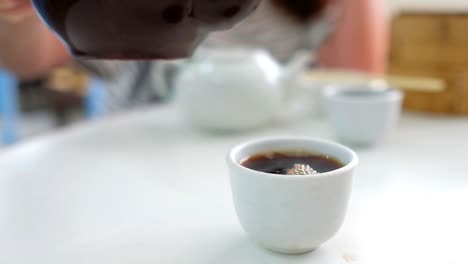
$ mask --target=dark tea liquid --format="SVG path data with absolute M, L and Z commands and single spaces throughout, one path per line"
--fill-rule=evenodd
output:
M 240 164 L 250 169 L 262 172 L 276 174 L 288 174 L 288 170 L 292 169 L 296 164 L 307 165 L 314 169 L 316 172 L 321 173 L 329 172 L 343 167 L 344 165 L 336 159 L 332 157 L 311 153 L 302 152 L 287 151 L 283 152 L 272 152 L 262 153 L 249 157 Z
M 77 56 L 113 59 L 170 59 L 190 56 L 194 50 L 209 32 L 229 28 L 253 11 L 258 4 L 260 0 L 33 0 L 34 6 L 45 22 L 57 33 L 67 45 L 72 53 Z

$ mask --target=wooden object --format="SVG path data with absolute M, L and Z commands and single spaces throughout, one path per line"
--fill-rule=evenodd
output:
M 383 82 L 393 87 L 406 91 L 422 91 L 430 93 L 435 93 L 444 91 L 447 87 L 445 80 L 440 78 L 428 77 L 420 77 L 396 75 L 374 75 L 361 72 L 341 70 L 319 69 L 314 69 L 306 72 L 304 76 L 306 80 L 319 84 L 326 85 L 331 83 L 335 84 L 350 85 L 366 85 L 379 84 Z
M 466 74 L 468 70 L 468 14 L 430 14 L 404 13 L 395 17 L 392 22 L 391 45 L 389 74 L 439 78 L 444 80 L 447 86 L 446 90 L 435 93 L 411 90 L 406 93 L 405 108 L 419 111 L 454 114 L 468 114 L 468 96 L 468 85 Z
M 71 114 L 76 107 L 80 107 L 84 104 L 83 100 L 87 93 L 89 78 L 88 74 L 80 68 L 70 66 L 55 69 L 48 75 L 46 87 L 47 87 L 47 96 L 50 107 L 55 112 L 56 126 L 63 126 L 69 123 Z
M 87 86 L 89 79 L 88 74 L 80 69 L 78 69 L 71 67 L 65 67 L 61 68 L 57 68 L 50 73 L 48 78 L 47 83 L 48 88 L 58 92 L 68 93 L 79 96 L 84 96 L 86 93 Z

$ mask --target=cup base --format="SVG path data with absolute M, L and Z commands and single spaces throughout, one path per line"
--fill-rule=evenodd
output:
M 288 255 L 299 255 L 309 253 L 316 250 L 319 247 L 309 248 L 281 248 L 270 246 L 264 245 L 266 244 L 259 243 L 259 247 L 260 246 L 263 248 L 276 253 Z

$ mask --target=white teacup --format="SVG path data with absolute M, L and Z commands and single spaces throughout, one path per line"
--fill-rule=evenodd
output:
M 230 174 L 234 204 L 242 227 L 253 241 L 266 248 L 280 253 L 293 254 L 302 254 L 313 250 L 334 236 L 341 226 L 345 216 L 351 191 L 353 173 L 358 163 L 358 157 L 353 151 L 346 147 L 335 143 L 318 139 L 293 137 L 295 138 L 274 138 L 252 141 L 239 145 L 230 151 L 227 159 Z M 311 152 L 332 157 L 343 163 L 344 167 L 326 173 L 311 175 L 282 175 L 265 173 L 244 167 L 241 163 L 252 155 L 272 151 L 290 151 L 292 150 Z
M 364 87 L 360 88 L 353 87 L 333 86 L 325 87 L 324 96 L 327 115 L 330 123 L 338 139 L 342 142 L 354 145 L 373 145 L 379 143 L 397 126 L 401 112 L 403 97 L 403 93 L 397 89 Z

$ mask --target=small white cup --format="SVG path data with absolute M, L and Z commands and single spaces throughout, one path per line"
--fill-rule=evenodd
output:
M 357 88 L 338 86 L 329 86 L 324 89 L 324 96 L 327 115 L 330 123 L 338 139 L 342 142 L 354 145 L 374 145 L 379 143 L 397 126 L 401 113 L 403 94 L 400 90 L 385 88 L 373 88 L 369 87 Z
M 266 248 L 276 252 L 288 254 L 300 254 L 312 251 L 331 238 L 340 228 L 344 219 L 351 190 L 353 173 L 358 163 L 358 157 L 353 151 L 346 147 L 335 143 L 318 139 L 293 137 L 295 138 L 275 138 L 256 140 L 239 145 L 230 151 L 227 161 L 231 180 L 232 193 L 236 211 L 242 227 L 253 241 Z M 292 151 L 290 150 L 306 151 L 336 158 L 346 166 L 330 172 L 313 175 L 283 175 L 271 174 L 252 170 L 241 165 L 243 161 L 253 155 L 271 151 Z

